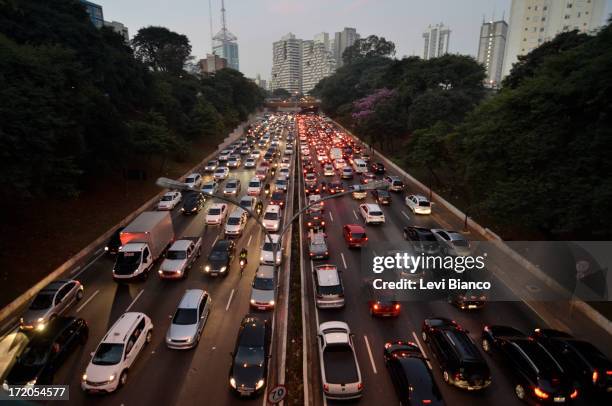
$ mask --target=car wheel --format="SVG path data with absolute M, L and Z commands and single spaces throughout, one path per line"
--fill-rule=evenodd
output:
M 490 353 L 491 350 L 489 340 L 485 339 L 483 339 L 481 344 L 483 349 L 486 353 Z
M 76 300 L 79 301 L 83 298 L 84 294 L 84 291 L 81 289 L 79 289 L 76 294 Z
M 147 344 L 151 342 L 152 340 L 152 329 L 149 329 L 147 332 L 146 336 L 146 340 L 145 340 Z
M 119 380 L 119 386 L 121 387 L 125 385 L 126 384 L 128 379 L 128 375 L 127 370 L 124 370 L 121 374 Z
M 422 331 L 422 337 L 424 342 L 426 342 L 428 338 L 427 335 L 428 334 L 424 331 Z
M 450 380 L 450 376 L 448 372 L 448 371 L 444 370 L 446 371 L 443 371 L 443 379 L 445 383 L 449 384 L 451 383 Z
M 517 384 L 515 387 L 515 393 L 520 400 L 524 400 L 526 394 L 525 391 L 524 387 L 520 384 Z

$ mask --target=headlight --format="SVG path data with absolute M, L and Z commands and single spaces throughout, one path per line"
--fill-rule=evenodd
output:
M 28 382 L 27 382 L 26 386 L 32 386 L 36 385 L 37 381 L 37 379 L 34 379 L 32 380 Z
M 253 299 L 251 299 L 250 302 L 251 304 L 255 304 L 257 302 Z
M 87 380 L 87 376 L 88 375 L 84 374 L 82 376 L 82 381 L 86 381 Z
M 109 251 L 109 247 L 107 245 L 104 249 L 105 251 Z
M 160 270 L 158 270 L 158 274 L 161 275 L 163 274 L 163 272 L 160 268 Z
M 230 378 L 230 384 L 235 390 L 236 386 L 236 382 L 234 378 L 232 378 L 234 377 Z
M 44 318 L 42 317 L 38 318 L 37 321 L 38 323 L 42 323 L 44 320 Z
M 36 328 L 37 331 L 42 331 L 46 328 L 46 324 L 44 323 L 40 323 L 42 324 L 38 324 Z
M 210 266 L 208 265 L 205 266 L 205 271 L 208 272 L 210 271 Z
M 274 306 L 275 302 L 274 300 L 270 300 L 269 303 L 269 305 Z
M 256 385 L 256 390 L 261 388 L 261 386 L 262 388 L 265 382 L 262 378 L 261 380 L 258 381 Z
M 115 374 L 111 374 L 109 377 L 108 381 L 111 382 L 113 382 L 115 380 L 116 376 Z
M 260 257 L 260 261 L 263 261 L 264 259 L 263 255 L 261 256 Z
M 225 266 L 221 267 L 220 272 L 225 272 L 227 268 L 228 267 Z

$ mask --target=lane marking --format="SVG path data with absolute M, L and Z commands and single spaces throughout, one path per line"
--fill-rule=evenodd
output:
M 75 268 L 70 274 L 73 278 L 74 279 L 75 279 L 85 271 L 94 263 L 105 254 L 102 252 L 92 259 L 88 264 L 81 268 L 79 267 Z
M 249 246 L 251 242 L 253 236 L 252 233 L 249 237 L 249 238 L 246 245 Z
M 100 292 L 100 290 L 96 290 L 87 300 L 76 309 L 77 314 L 78 313 Z
M 422 345 L 417 334 L 416 335 L 415 331 L 412 331 L 412 334 L 423 356 L 427 361 L 426 361 L 428 366 L 431 371 L 432 367 L 432 366 L 429 360 L 426 355 Z
M 370 360 L 374 374 L 377 374 L 377 371 L 372 353 L 367 336 L 365 334 L 364 337 Z
M 234 295 L 235 289 L 232 289 L 232 290 L 229 297 L 225 310 L 228 311 L 232 301 L 232 299 Z
M 341 256 L 344 268 L 346 269 L 348 268 L 347 265 L 345 258 L 343 253 L 341 251 Z
M 145 289 L 142 289 L 137 295 L 134 299 L 126 309 L 125 312 L 128 312 L 140 297 L 143 293 Z
M 216 243 L 219 237 L 219 236 L 218 234 L 213 242 L 212 246 L 214 246 Z
M 329 211 L 329 214 L 331 222 L 333 222 L 334 221 L 333 216 L 331 211 Z
M 407 218 L 409 221 L 410 219 L 410 218 L 408 214 L 404 211 L 402 209 L 401 214 Z
M 354 209 L 352 210 L 354 215 L 357 220 L 359 220 L 359 218 L 357 214 Z

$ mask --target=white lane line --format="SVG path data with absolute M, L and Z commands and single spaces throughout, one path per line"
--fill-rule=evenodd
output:
M 352 211 L 356 219 L 359 220 L 359 218 L 357 214 L 354 209 Z
M 405 216 L 409 221 L 410 219 L 410 218 L 408 214 L 404 211 L 402 210 L 401 212 L 403 216 Z
M 216 243 L 219 237 L 219 236 L 218 234 L 213 242 L 212 246 L 214 246 Z
M 345 258 L 343 253 L 341 251 L 341 256 L 344 268 L 346 269 L 348 268 L 347 265 Z
M 101 252 L 104 251 L 104 248 L 101 248 L 99 249 L 94 253 L 97 254 Z
M 371 363 L 374 374 L 377 374 L 377 371 L 376 367 L 372 353 L 368 339 L 366 335 L 364 335 L 364 337 L 366 345 Z
M 329 214 L 331 222 L 333 222 L 334 221 L 333 216 L 331 211 L 330 210 Z
M 252 233 L 249 237 L 248 241 L 247 242 L 246 246 L 249 246 L 251 242 L 253 236 Z
M 130 304 L 126 309 L 125 312 L 128 312 L 136 302 L 143 293 L 144 291 L 144 289 L 142 289 Z
M 429 369 L 433 369 L 432 368 L 430 361 L 428 360 L 426 355 L 419 339 L 416 333 L 413 330 L 412 334 L 424 358 L 427 359 L 427 361 L 426 361 L 429 368 Z
M 87 300 L 76 309 L 77 314 L 78 313 L 100 292 L 99 290 L 96 290 Z
M 225 310 L 228 311 L 231 304 L 232 299 L 234 295 L 235 289 L 232 289 L 232 290 L 229 297 Z
M 94 263 L 103 255 L 104 255 L 104 251 L 91 260 L 88 264 L 81 268 L 79 267 L 75 268 L 71 273 L 71 276 L 75 279 L 82 273 L 86 270 Z

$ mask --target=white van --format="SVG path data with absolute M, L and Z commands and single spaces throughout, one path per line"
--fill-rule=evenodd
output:
M 356 173 L 363 173 L 368 172 L 368 170 L 366 162 L 361 159 L 354 159 L 353 162 L 353 168 Z

